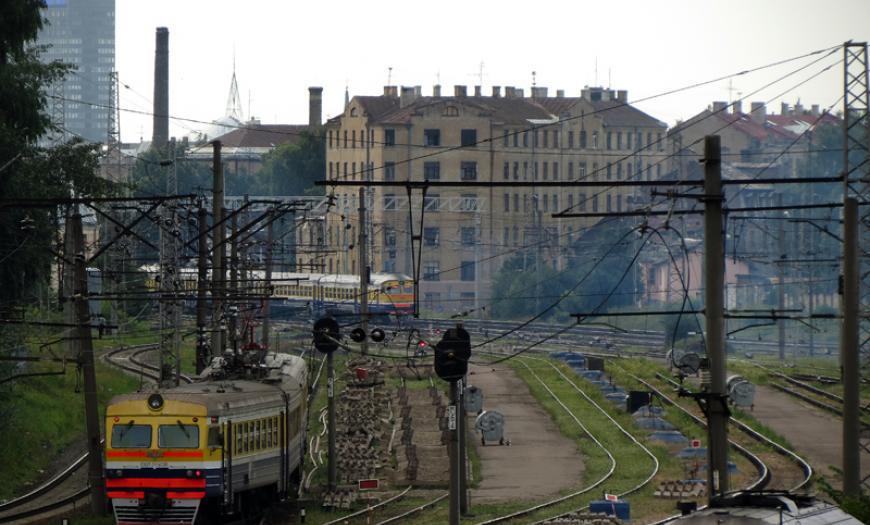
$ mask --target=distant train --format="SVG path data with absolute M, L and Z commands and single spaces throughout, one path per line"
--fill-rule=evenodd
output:
M 249 271 L 244 293 L 254 297 L 271 297 L 273 310 L 278 315 L 288 312 L 306 311 L 315 315 L 346 313 L 359 313 L 361 296 L 359 275 L 273 272 L 271 290 L 266 290 L 265 271 Z M 373 273 L 370 277 L 368 296 L 369 313 L 376 315 L 390 315 L 405 316 L 413 313 L 414 291 L 413 280 L 406 275 L 394 273 Z M 186 298 L 192 298 L 197 289 L 197 270 L 192 268 L 182 268 L 179 289 L 183 291 Z M 146 264 L 139 269 L 146 274 L 146 288 L 157 291 L 159 266 Z
M 302 358 L 285 354 L 268 354 L 252 370 L 258 374 L 242 373 L 234 377 L 254 377 L 241 381 L 221 372 L 228 358 L 217 357 L 204 374 L 204 381 L 166 389 L 117 396 L 109 402 L 106 412 L 105 484 L 117 524 L 167 523 L 182 524 L 222 522 L 224 516 L 251 516 L 270 502 L 294 494 L 302 475 L 307 417 L 307 369 Z

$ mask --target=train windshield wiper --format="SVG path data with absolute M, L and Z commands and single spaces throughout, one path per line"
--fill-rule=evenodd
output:
M 189 433 L 186 429 L 184 424 L 179 420 L 177 420 L 177 424 L 182 431 L 189 440 L 191 437 Z
M 131 419 L 121 430 L 119 437 L 119 439 L 123 440 L 123 439 L 126 434 L 133 426 L 135 422 L 136 421 Z

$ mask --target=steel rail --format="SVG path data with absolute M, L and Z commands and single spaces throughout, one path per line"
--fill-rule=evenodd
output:
M 610 468 L 603 476 L 592 484 L 576 492 L 524 509 L 478 523 L 477 525 L 489 525 L 506 521 L 531 514 L 587 493 L 599 486 L 612 477 L 618 465 L 616 460 L 608 448 L 592 434 L 571 409 L 567 407 L 545 382 L 536 374 L 534 370 L 525 363 L 525 357 L 519 361 L 547 391 L 550 395 L 578 425 L 586 435 L 590 437 L 596 445 L 603 450 L 610 460 Z
M 640 448 L 653 460 L 654 466 L 649 476 L 640 483 L 627 490 L 617 494 L 620 498 L 621 497 L 631 494 L 639 490 L 651 482 L 654 477 L 658 474 L 660 467 L 660 463 L 655 455 L 633 435 L 629 432 L 620 424 L 604 409 L 597 403 L 588 396 L 584 390 L 578 387 L 576 383 L 572 380 L 560 369 L 554 364 L 548 360 L 546 360 L 551 367 L 555 370 L 578 392 L 589 402 L 605 415 L 620 431 Z M 570 514 L 588 509 L 591 505 L 589 505 L 539 521 L 538 523 L 544 523 L 556 519 L 564 517 Z M 531 358 L 542 361 L 546 361 L 538 358 Z
M 377 525 L 385 525 L 396 522 L 403 521 L 404 519 L 423 511 L 436 504 L 448 497 L 450 493 L 445 493 L 424 504 L 398 515 L 377 523 Z
M 354 518 L 384 507 L 403 498 L 411 489 L 411 484 L 401 492 L 380 503 L 335 519 L 322 524 L 325 525 L 336 525 L 341 523 L 345 523 L 350 519 Z

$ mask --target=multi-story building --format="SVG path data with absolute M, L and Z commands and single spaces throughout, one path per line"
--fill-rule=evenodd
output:
M 413 261 L 419 260 L 422 308 L 446 311 L 467 308 L 490 295 L 490 282 L 495 272 L 514 254 L 525 253 L 530 266 L 543 263 L 558 269 L 566 265 L 569 244 L 598 219 L 555 218 L 551 215 L 560 211 L 599 212 L 628 210 L 639 194 L 625 182 L 662 176 L 666 125 L 627 104 L 627 92 L 585 87 L 579 97 L 566 97 L 560 89 L 553 98 L 544 87 L 532 87 L 532 97 L 525 96 L 522 89 L 493 87 L 491 96 L 483 96 L 478 85 L 470 96 L 465 86 L 456 86 L 452 96 L 442 96 L 438 85 L 431 96 L 422 96 L 420 87 L 386 86 L 381 96 L 357 96 L 347 102 L 344 113 L 327 122 L 326 179 L 358 181 L 448 181 L 460 184 L 454 186 L 412 190 L 402 186 L 373 188 L 368 192 L 370 255 L 371 270 L 413 274 Z M 325 222 L 310 227 L 307 239 L 322 246 L 300 258 L 300 267 L 338 273 L 357 273 L 358 188 L 343 186 L 334 188 L 335 206 Z M 612 186 L 597 188 L 570 186 L 482 186 L 488 182 L 547 183 L 579 180 L 612 181 Z M 413 252 L 412 231 L 422 242 L 419 258 Z
M 113 103 L 110 89 L 111 83 L 110 74 L 115 68 L 115 0 L 47 0 L 44 12 L 47 22 L 38 36 L 38 44 L 51 46 L 40 56 L 45 61 L 61 60 L 74 66 L 74 70 L 68 74 L 62 85 L 49 87 L 51 117 L 55 120 L 62 116 L 63 127 L 70 134 L 80 136 L 88 141 L 105 142 L 107 138 L 108 114 Z

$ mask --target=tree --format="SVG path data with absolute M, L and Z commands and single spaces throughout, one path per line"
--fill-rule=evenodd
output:
M 15 205 L 16 199 L 65 198 L 72 192 L 80 196 L 100 196 L 110 190 L 110 184 L 96 177 L 98 146 L 86 145 L 78 140 L 48 150 L 37 145 L 37 140 L 53 128 L 48 116 L 46 87 L 61 80 L 71 66 L 58 62 L 44 64 L 39 61 L 40 48 L 32 45 L 43 22 L 40 10 L 45 3 L 37 0 L 6 0 L 0 4 L 0 195 L 6 202 L 0 209 L 0 261 L 0 305 L 21 305 L 31 301 L 34 293 L 47 284 L 52 259 L 51 250 L 57 227 L 56 209 L 49 207 L 28 207 Z
M 265 156 L 263 168 L 255 175 L 253 183 L 258 192 L 250 191 L 245 193 L 268 195 L 320 195 L 324 194 L 324 188 L 313 185 L 315 181 L 323 180 L 325 171 L 325 143 L 322 131 L 305 131 L 301 135 L 295 144 L 286 144 L 279 146 Z

